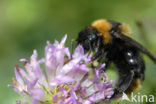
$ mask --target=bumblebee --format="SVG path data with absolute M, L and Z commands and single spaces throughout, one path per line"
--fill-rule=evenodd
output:
M 95 60 L 105 59 L 106 67 L 107 68 L 112 62 L 116 68 L 119 75 L 119 79 L 115 89 L 115 92 L 113 96 L 121 95 L 122 93 L 123 92 L 130 93 L 135 89 L 139 88 L 142 81 L 143 82 L 145 78 L 145 64 L 143 59 L 140 53 L 144 53 L 145 54 L 156 63 L 156 57 L 149 51 L 144 47 L 136 41 L 129 37 L 130 33 L 129 27 L 124 24 L 115 21 L 103 19 L 102 19 L 94 21 L 91 25 L 85 27 L 78 35 L 77 40 L 76 38 L 77 43 L 82 45 L 84 48 L 86 52 L 91 50 L 95 52 L 94 56 L 92 58 L 93 62 Z

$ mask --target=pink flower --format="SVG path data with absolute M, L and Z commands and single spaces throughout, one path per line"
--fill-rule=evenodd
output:
M 15 72 L 16 80 L 14 79 L 12 80 L 13 84 L 13 87 L 15 91 L 24 97 L 28 97 L 32 102 L 31 104 L 56 104 L 54 103 L 61 104 L 90 104 L 100 102 L 110 98 L 114 92 L 112 87 L 111 89 L 112 81 L 108 82 L 107 79 L 108 79 L 106 73 L 102 72 L 102 69 L 106 66 L 103 64 L 99 65 L 95 68 L 89 67 L 91 63 L 90 58 L 91 60 L 92 54 L 85 54 L 83 49 L 82 46 L 78 45 L 73 54 L 71 60 L 71 53 L 70 53 L 68 48 L 64 46 L 67 36 L 68 35 L 65 35 L 61 42 L 55 41 L 53 45 L 49 42 L 47 42 L 47 45 L 45 49 L 45 57 L 39 60 L 37 58 L 37 52 L 38 51 L 34 50 L 33 54 L 30 58 L 30 62 L 25 59 L 21 59 L 20 61 L 24 62 L 25 70 L 20 67 L 21 66 L 16 65 L 15 68 Z M 28 104 L 26 103 L 22 103 L 22 102 L 18 100 L 16 104 Z M 41 68 L 41 64 L 45 65 Z

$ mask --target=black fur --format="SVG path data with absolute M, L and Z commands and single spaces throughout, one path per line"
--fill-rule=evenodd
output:
M 109 19 L 109 21 L 113 26 L 110 32 L 110 35 L 113 37 L 111 42 L 106 44 L 103 43 L 103 37 L 100 36 L 98 31 L 93 27 L 92 26 L 88 26 L 83 30 L 79 33 L 77 40 L 78 44 L 82 44 L 82 45 L 86 51 L 92 50 L 95 51 L 95 55 L 92 58 L 92 60 L 99 60 L 103 57 L 106 61 L 106 67 L 109 66 L 110 63 L 113 63 L 115 66 L 118 72 L 119 76 L 119 80 L 116 87 L 114 95 L 115 96 L 121 93 L 126 91 L 129 87 L 133 79 L 137 79 L 137 78 L 143 81 L 145 77 L 144 78 L 145 66 L 144 61 L 141 55 L 140 56 L 140 52 L 142 52 L 149 56 L 151 59 L 155 60 L 155 58 L 151 53 L 138 43 L 130 38 L 121 33 L 122 32 L 118 29 L 121 24 L 114 21 L 110 21 Z M 141 48 L 138 48 L 138 46 L 141 46 Z

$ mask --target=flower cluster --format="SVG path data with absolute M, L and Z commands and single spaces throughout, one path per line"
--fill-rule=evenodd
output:
M 85 54 L 82 46 L 78 45 L 71 57 L 71 53 L 70 53 L 68 48 L 64 46 L 67 36 L 68 35 L 65 35 L 61 42 L 55 41 L 53 45 L 49 42 L 47 42 L 47 45 L 45 49 L 45 57 L 42 59 L 38 60 L 37 57 L 37 52 L 38 51 L 34 50 L 33 54 L 30 58 L 30 62 L 25 59 L 21 59 L 20 61 L 24 62 L 24 64 L 25 70 L 20 67 L 21 66 L 16 65 L 15 67 L 15 71 L 16 81 L 14 78 L 12 81 L 13 85 L 12 86 L 16 92 L 23 96 L 28 98 L 31 100 L 30 104 L 90 104 L 95 103 L 109 99 L 114 92 L 112 87 L 111 89 L 112 81 L 108 81 L 106 73 L 102 72 L 102 68 L 103 70 L 105 66 L 104 64 L 100 64 L 95 67 L 96 68 L 91 67 L 91 62 L 90 60 L 92 56 L 92 54 Z M 27 103 L 22 103 L 21 101 L 17 101 L 16 104 L 29 104 Z

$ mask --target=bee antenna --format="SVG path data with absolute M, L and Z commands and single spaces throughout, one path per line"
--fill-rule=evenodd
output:
M 76 39 L 72 39 L 71 42 L 71 48 L 70 49 L 71 53 L 70 51 L 71 55 L 70 54 L 71 58 L 72 59 L 73 47 L 74 42 L 78 40 Z
M 91 53 L 92 51 L 92 49 L 90 41 L 88 41 L 90 50 Z

